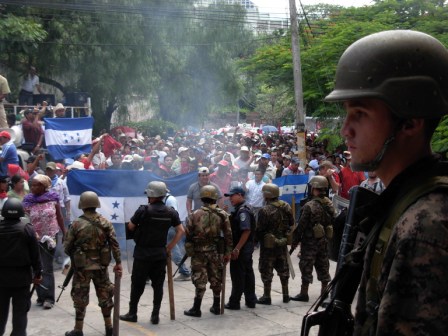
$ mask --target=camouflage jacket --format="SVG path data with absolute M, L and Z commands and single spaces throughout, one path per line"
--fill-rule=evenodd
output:
M 203 206 L 199 209 L 195 211 L 187 218 L 186 233 L 186 237 L 187 241 L 193 243 L 195 252 L 206 251 L 220 250 L 220 244 L 223 245 L 222 251 L 218 251 L 227 255 L 231 254 L 233 247 L 231 227 L 228 215 L 225 211 L 216 207 L 216 205 L 209 206 Z
M 112 223 L 96 212 L 94 213 L 86 213 L 78 218 L 71 224 L 64 242 L 64 247 L 66 254 L 72 257 L 77 250 L 83 251 L 87 257 L 85 269 L 97 269 L 100 267 L 99 260 L 99 255 L 103 247 L 109 246 L 116 263 L 121 263 L 121 254 L 115 231 Z
M 314 238 L 313 229 L 314 225 L 320 224 L 325 227 L 332 224 L 335 217 L 335 210 L 333 205 L 331 201 L 328 197 L 314 197 L 308 202 L 303 206 L 296 231 L 294 233 L 294 237 L 293 244 L 300 242 L 303 239 L 312 240 L 316 238 Z
M 287 203 L 280 200 L 272 201 L 269 202 L 259 210 L 256 231 L 256 236 L 260 242 L 266 234 L 271 233 L 278 239 L 288 238 L 287 237 L 294 224 L 294 221 L 291 206 Z
M 448 275 L 448 194 L 445 188 L 428 193 L 421 197 L 402 213 L 392 230 L 389 242 L 385 249 L 385 254 L 378 280 L 377 288 L 379 303 L 369 300 L 372 291 L 367 285 L 371 276 L 371 264 L 377 242 L 373 240 L 367 250 L 364 262 L 364 269 L 360 285 L 356 310 L 354 335 L 391 335 L 398 336 L 417 335 L 448 335 L 448 287 L 446 283 Z M 447 169 L 434 175 L 430 170 L 438 164 L 433 160 L 427 158 L 411 167 L 395 178 L 380 196 L 373 212 L 372 217 L 382 221 L 393 213 L 394 205 L 400 198 L 405 197 L 403 189 L 421 177 L 448 175 Z M 373 323 L 369 324 L 371 316 L 375 317 Z

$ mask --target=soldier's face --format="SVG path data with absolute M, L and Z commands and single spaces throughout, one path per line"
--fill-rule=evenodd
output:
M 394 124 L 391 113 L 388 106 L 382 101 L 378 99 L 366 98 L 346 101 L 344 105 L 347 114 L 340 133 L 344 137 L 347 148 L 351 153 L 353 164 L 365 164 L 373 161 L 382 148 L 386 139 L 394 133 Z

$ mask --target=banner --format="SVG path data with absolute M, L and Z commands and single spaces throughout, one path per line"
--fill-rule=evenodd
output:
M 78 154 L 91 152 L 92 132 L 94 119 L 91 117 L 86 117 L 84 118 L 44 118 L 45 124 L 45 142 L 50 155 L 52 156 L 54 160 L 62 160 L 68 158 L 73 158 Z

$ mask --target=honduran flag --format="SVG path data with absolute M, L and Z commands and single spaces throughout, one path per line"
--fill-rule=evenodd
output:
M 148 171 L 120 170 L 73 170 L 68 173 L 67 184 L 71 199 L 72 214 L 77 217 L 83 213 L 78 208 L 78 203 L 80 195 L 85 191 L 93 191 L 98 194 L 101 204 L 101 208 L 97 210 L 113 223 L 124 223 L 130 220 L 132 216 L 140 205 L 148 204 L 148 200 L 145 191 L 147 184 L 152 181 L 162 181 L 166 183 L 171 195 L 175 196 L 178 202 L 178 210 L 181 220 L 184 220 L 187 214 L 186 207 L 186 198 L 188 190 L 191 184 L 197 181 L 197 174 L 193 173 L 185 174 L 167 179 L 163 179 Z
M 287 175 L 275 179 L 271 182 L 279 186 L 280 192 L 280 199 L 292 205 L 292 199 L 294 195 L 295 203 L 299 203 L 301 199 L 304 198 L 307 185 L 308 181 L 308 175 Z
M 91 117 L 84 117 L 82 118 L 45 118 L 45 142 L 50 155 L 52 156 L 54 160 L 62 160 L 68 158 L 73 158 L 78 154 L 91 152 L 92 132 L 94 119 Z

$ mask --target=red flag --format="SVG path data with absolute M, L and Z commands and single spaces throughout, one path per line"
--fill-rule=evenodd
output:
M 106 158 L 111 156 L 113 154 L 114 150 L 120 149 L 122 146 L 122 144 L 114 139 L 113 137 L 109 135 L 105 135 L 103 138 L 103 152 L 106 157 Z

